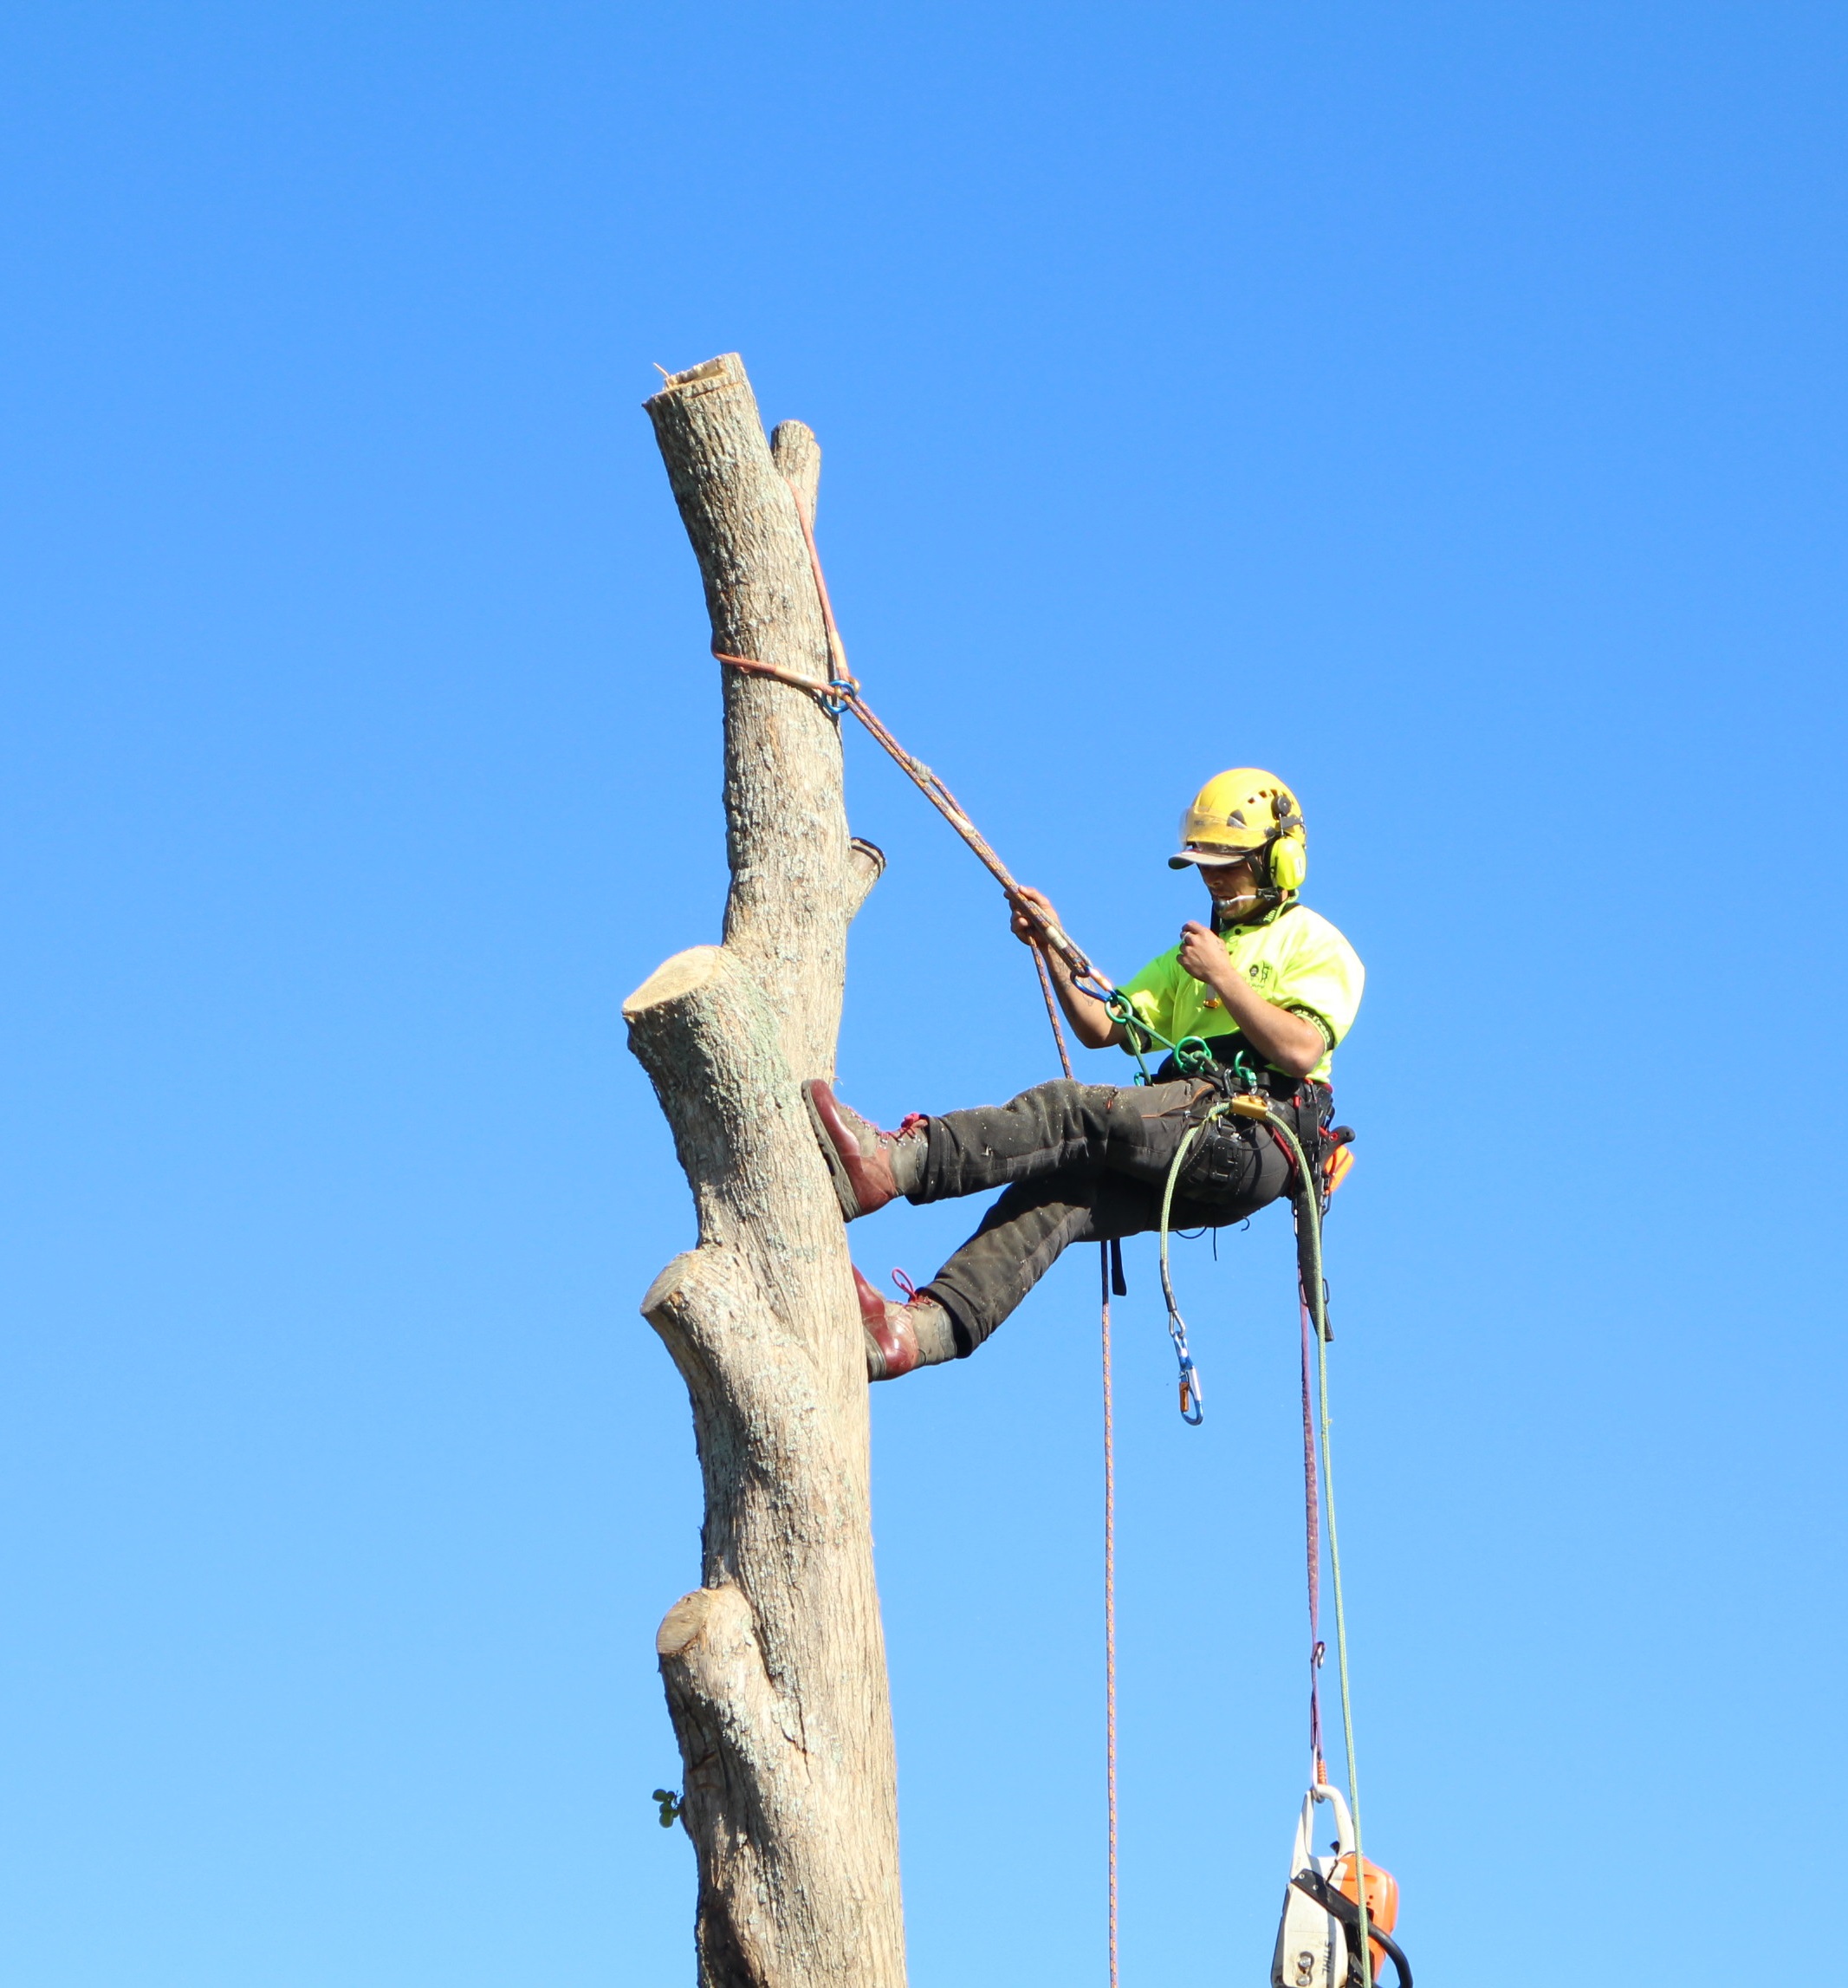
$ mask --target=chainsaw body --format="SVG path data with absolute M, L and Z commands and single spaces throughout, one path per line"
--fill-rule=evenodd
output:
M 1290 1874 L 1273 1963 L 1272 1988 L 1362 1988 L 1365 1978 L 1359 1952 L 1359 1871 L 1351 1816 L 1344 1796 L 1333 1787 L 1318 1784 L 1306 1796 L 1294 1835 Z M 1378 1983 L 1383 1963 L 1391 1959 L 1400 1988 L 1413 1988 L 1409 1965 L 1391 1934 L 1397 1917 L 1397 1883 L 1389 1874 L 1370 1861 L 1364 1866 L 1372 1980 Z M 1336 1841 L 1331 1854 L 1318 1856 L 1313 1847 L 1316 1807 L 1326 1802 L 1333 1810 Z

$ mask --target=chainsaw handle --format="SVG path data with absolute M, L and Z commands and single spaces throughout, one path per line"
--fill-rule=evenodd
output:
M 1404 1954 L 1392 1936 L 1370 1924 L 1369 1935 L 1384 1947 L 1393 1962 L 1397 1978 L 1397 1988 L 1412 1988 L 1412 1975 Z
M 1345 1931 L 1358 1937 L 1360 1914 L 1358 1905 L 1312 1872 L 1300 1872 L 1290 1881 L 1340 1922 Z M 1393 1962 L 1397 1978 L 1397 1988 L 1413 1988 L 1412 1974 L 1407 1959 L 1394 1939 L 1369 1917 L 1368 1937 L 1382 1945 Z

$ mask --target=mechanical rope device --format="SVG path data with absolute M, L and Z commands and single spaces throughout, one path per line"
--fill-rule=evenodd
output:
M 1320 1225 L 1331 1196 L 1352 1164 L 1346 1127 L 1323 1132 L 1315 1163 L 1241 1056 L 1229 1071 L 1196 1036 L 1170 1042 L 1099 972 L 1067 933 L 1021 895 L 1020 885 L 939 776 L 905 748 L 863 699 L 834 618 L 811 522 L 794 484 L 790 491 L 807 546 L 827 637 L 831 675 L 825 682 L 715 648 L 715 659 L 731 669 L 781 683 L 813 697 L 834 720 L 849 710 L 919 789 L 1038 931 L 1030 948 L 1064 1075 L 1073 1073 L 1046 956 L 1057 953 L 1080 992 L 1100 1003 L 1124 1029 L 1143 1084 L 1150 1082 L 1143 1050 L 1153 1043 L 1168 1050 L 1180 1071 L 1216 1082 L 1221 1093 L 1183 1140 L 1165 1179 L 1160 1220 L 1160 1281 L 1179 1369 L 1180 1413 L 1194 1426 L 1203 1420 L 1203 1394 L 1169 1273 L 1170 1212 L 1183 1160 L 1194 1141 L 1215 1119 L 1229 1114 L 1265 1124 L 1290 1157 L 1298 1254 L 1309 1616 L 1311 1783 L 1299 1817 L 1272 1972 L 1273 1988 L 1374 1988 L 1381 1962 L 1393 1960 L 1399 1988 L 1413 1988 L 1410 1966 L 1392 1936 L 1399 1907 L 1397 1881 L 1364 1858 L 1333 1472 L 1326 1349 L 1329 1341 Z M 1125 1295 L 1119 1244 L 1100 1243 L 1110 1986 L 1119 1985 L 1113 1410 L 1111 1296 Z M 1321 1517 L 1326 1511 L 1349 1800 L 1327 1782 L 1322 1748 L 1319 1678 L 1326 1651 L 1320 1633 Z M 1283 888 L 1300 882 L 1301 817 L 1292 814 L 1271 867 Z M 1314 1810 L 1330 1806 L 1337 1827 L 1333 1856 L 1316 1856 L 1313 1848 Z

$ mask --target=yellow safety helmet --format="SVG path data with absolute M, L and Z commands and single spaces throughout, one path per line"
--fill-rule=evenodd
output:
M 1258 768 L 1237 768 L 1217 774 L 1203 786 L 1181 819 L 1181 849 L 1168 860 L 1171 868 L 1230 862 L 1268 848 L 1268 883 L 1281 893 L 1299 889 L 1307 874 L 1306 826 L 1294 795 L 1276 776 Z

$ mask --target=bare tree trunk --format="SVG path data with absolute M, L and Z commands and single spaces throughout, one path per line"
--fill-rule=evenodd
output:
M 661 1669 L 685 1768 L 685 1821 L 698 1855 L 697 1940 L 703 1988 L 903 1988 L 905 1968 L 892 1737 L 872 1542 L 865 1347 L 839 1210 L 797 1090 L 802 1078 L 832 1075 L 843 991 L 846 926 L 884 861 L 846 833 L 839 729 L 814 700 L 788 685 L 724 669 L 724 790 L 731 882 L 723 942 L 671 958 L 624 1004 L 632 1046 L 652 1077 L 697 1205 L 699 1244 L 662 1270 L 642 1303 L 689 1386 L 705 1494 L 703 1585 L 671 1608 L 657 1638 Z M 704 580 L 716 647 L 822 681 L 829 675 L 825 631 L 791 485 L 813 515 L 820 453 L 807 429 L 788 422 L 768 444 L 742 361 L 729 354 L 673 377 L 647 406 Z

